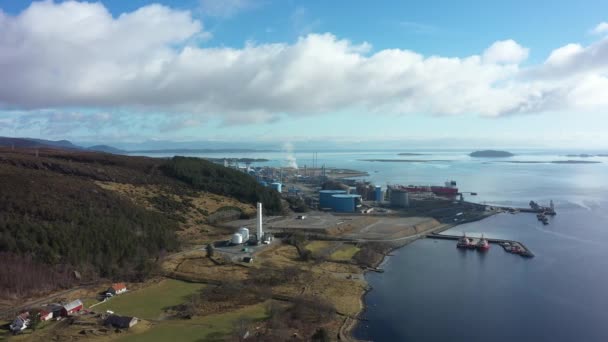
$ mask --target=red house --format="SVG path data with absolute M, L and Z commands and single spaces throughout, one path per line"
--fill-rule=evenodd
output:
M 61 316 L 68 316 L 79 311 L 83 309 L 83 304 L 79 299 L 74 301 L 73 301 L 63 306 L 61 310 Z
M 40 316 L 40 320 L 43 321 L 47 321 L 52 319 L 53 317 L 53 312 L 51 311 L 41 310 L 39 314 Z

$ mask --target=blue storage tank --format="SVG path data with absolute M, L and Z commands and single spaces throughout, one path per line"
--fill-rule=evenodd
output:
M 376 186 L 375 189 L 375 199 L 378 203 L 379 202 L 383 201 L 382 190 L 382 188 L 380 186 Z
M 275 183 L 271 183 L 271 188 L 272 188 L 278 192 L 281 193 L 282 191 L 282 184 L 278 182 L 273 182 Z
M 336 194 L 331 196 L 331 200 L 330 204 L 333 210 L 337 212 L 355 212 L 357 205 L 360 200 L 361 196 L 353 194 Z
M 263 186 L 266 187 L 268 186 L 268 183 L 265 181 L 262 180 L 258 182 Z
M 331 205 L 331 197 L 332 195 L 341 194 L 346 194 L 346 190 L 320 190 L 319 193 L 319 207 L 322 208 L 333 208 Z

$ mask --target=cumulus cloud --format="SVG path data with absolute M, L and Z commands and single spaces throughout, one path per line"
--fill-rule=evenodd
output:
M 258 44 L 248 43 L 241 48 L 202 46 L 200 39 L 207 34 L 201 22 L 193 18 L 190 12 L 171 9 L 160 5 L 150 5 L 115 17 L 100 3 L 61 2 L 36 2 L 17 16 L 0 13 L 0 73 L 6 82 L 0 82 L 0 104 L 6 108 L 34 109 L 49 108 L 92 108 L 125 109 L 187 116 L 190 124 L 215 115 L 228 124 L 272 121 L 287 116 L 320 114 L 348 108 L 357 108 L 376 113 L 426 113 L 442 115 L 469 113 L 492 116 L 570 108 L 604 106 L 599 90 L 605 90 L 605 74 L 608 58 L 608 42 L 604 39 L 587 47 L 559 48 L 541 65 L 522 68 L 519 64 L 527 58 L 529 50 L 512 40 L 497 41 L 481 54 L 461 58 L 423 55 L 410 50 L 390 49 L 374 51 L 369 43 L 355 43 L 327 33 L 303 35 L 293 43 Z M 586 66 L 577 65 L 582 59 Z
M 495 63 L 518 64 L 528 58 L 529 49 L 522 46 L 513 40 L 509 39 L 509 40 L 498 41 L 493 43 L 490 47 L 485 50 L 483 54 L 483 60 L 487 63 Z
M 594 34 L 601 34 L 608 33 L 608 22 L 603 22 L 599 24 L 591 31 Z

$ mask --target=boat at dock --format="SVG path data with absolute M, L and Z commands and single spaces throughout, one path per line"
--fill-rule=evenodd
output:
M 519 255 L 523 257 L 530 258 L 534 257 L 534 255 L 530 249 L 526 247 L 523 243 L 518 241 L 481 237 L 484 239 L 490 244 L 495 243 L 500 245 L 506 252 Z M 458 241 L 457 248 L 476 249 L 477 245 L 474 241 L 475 240 L 468 238 L 464 232 L 462 236 L 455 235 L 451 235 L 435 233 L 432 233 L 425 236 L 428 238 L 434 239 L 453 240 Z
M 487 239 L 482 235 L 482 236 L 476 245 L 477 250 L 482 251 L 486 251 L 490 249 L 490 245 Z
M 537 215 L 537 219 L 543 223 L 544 225 L 548 225 L 548 218 L 547 218 L 545 213 L 543 212 L 538 214 Z
M 405 186 L 403 185 L 392 185 L 388 188 L 395 190 L 410 192 L 408 193 L 422 194 L 426 193 L 431 194 L 431 193 L 437 196 L 449 197 L 453 197 L 458 195 L 459 191 L 456 181 L 450 180 L 444 183 L 444 186 L 431 186 L 409 185 Z
M 464 248 L 468 249 L 475 248 L 475 246 L 472 241 L 472 240 L 467 237 L 465 233 L 463 233 L 463 236 L 459 238 L 458 242 L 457 243 L 457 248 Z

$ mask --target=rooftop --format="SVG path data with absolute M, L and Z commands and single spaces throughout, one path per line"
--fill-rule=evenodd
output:
M 338 198 L 360 198 L 361 196 L 362 195 L 354 194 L 336 194 L 331 197 Z

